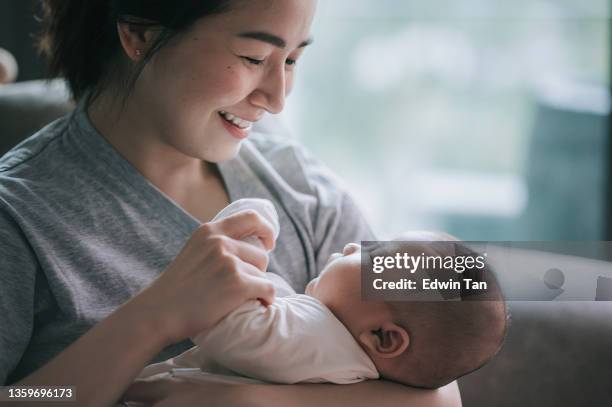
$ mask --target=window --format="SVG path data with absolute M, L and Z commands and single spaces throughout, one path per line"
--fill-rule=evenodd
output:
M 321 0 L 313 29 L 315 43 L 301 60 L 295 90 L 287 107 L 289 123 L 301 140 L 322 160 L 349 183 L 349 187 L 381 237 L 390 237 L 408 229 L 442 229 L 467 240 L 603 239 L 604 230 L 607 118 L 610 107 L 609 94 L 608 2 L 603 0 L 508 1 L 496 0 L 441 0 L 417 1 Z

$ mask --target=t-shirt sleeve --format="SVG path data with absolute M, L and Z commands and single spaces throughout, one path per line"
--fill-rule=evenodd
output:
M 28 345 L 33 328 L 34 310 L 34 296 L 36 275 L 38 264 L 32 249 L 22 231 L 13 219 L 0 208 L 0 365 L 0 384 L 7 384 L 8 377 L 18 364 Z

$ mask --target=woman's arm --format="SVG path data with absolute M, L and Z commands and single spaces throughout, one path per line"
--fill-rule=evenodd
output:
M 145 319 L 137 304 L 128 302 L 94 327 L 45 366 L 16 384 L 37 386 L 52 385 L 75 386 L 77 405 L 100 406 L 109 406 L 120 397 L 123 391 L 144 366 L 166 345 L 165 340 L 151 319 Z M 68 402 L 64 405 L 74 406 L 75 402 Z M 39 406 L 40 402 L 33 402 L 31 406 Z M 25 406 L 29 404 L 20 402 L 18 406 Z M 64 404 L 54 403 L 59 406 Z
M 206 223 L 197 230 L 167 269 L 148 287 L 95 326 L 46 365 L 17 384 L 42 386 L 49 385 L 76 386 L 77 405 L 98 406 L 109 406 L 116 401 L 146 364 L 165 346 L 193 336 L 203 330 L 210 328 L 228 313 L 249 299 L 258 299 L 270 303 L 274 300 L 274 289 L 271 283 L 262 276 L 268 261 L 264 250 L 234 239 L 247 235 L 259 236 L 268 250 L 274 245 L 271 227 L 256 214 L 248 210 L 217 222 Z
M 262 393 L 268 402 L 267 406 L 286 406 L 305 407 L 315 405 L 320 407 L 335 406 L 358 406 L 395 407 L 400 406 L 413 407 L 461 407 L 461 399 L 458 386 L 456 382 L 435 390 L 418 389 L 383 380 L 370 380 L 350 385 L 314 384 L 308 384 L 284 386 L 263 386 L 257 391 Z
M 165 375 L 160 375 L 135 382 L 124 396 L 126 401 L 139 402 L 158 407 L 189 407 L 201 405 L 203 401 L 211 405 L 227 405 L 247 407 L 310 407 L 314 405 L 324 407 L 334 407 L 352 405 L 358 406 L 395 407 L 401 406 L 410 407 L 461 407 L 461 398 L 456 381 L 437 390 L 426 390 L 413 388 L 382 380 L 372 380 L 350 385 L 320 384 L 275 385 L 261 384 L 221 384 L 209 382 L 192 382 L 187 379 Z

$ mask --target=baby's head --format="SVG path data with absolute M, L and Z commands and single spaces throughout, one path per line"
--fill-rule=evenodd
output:
M 308 284 L 305 292 L 323 302 L 347 328 L 373 361 L 382 377 L 413 386 L 429 388 L 437 388 L 479 368 L 497 353 L 504 339 L 506 330 L 506 309 L 501 294 L 494 300 L 480 300 L 471 296 L 455 301 L 406 301 L 402 302 L 364 301 L 361 295 L 361 253 L 359 245 L 352 243 L 345 246 L 343 252 L 332 255 L 318 278 Z M 448 235 L 427 234 L 427 240 L 450 240 Z M 408 241 L 422 240 L 413 235 L 404 237 Z M 495 284 L 494 278 L 490 275 L 487 282 Z

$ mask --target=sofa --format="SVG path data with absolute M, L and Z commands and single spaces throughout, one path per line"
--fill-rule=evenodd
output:
M 493 361 L 477 371 L 464 377 L 459 380 L 463 403 L 466 407 L 496 406 L 612 406 L 612 301 L 517 301 L 509 303 L 511 315 L 510 327 L 503 348 Z M 0 155 L 53 119 L 74 109 L 63 82 L 57 81 L 37 81 L 0 85 Z M 262 131 L 273 131 L 278 124 L 273 119 L 262 123 Z

